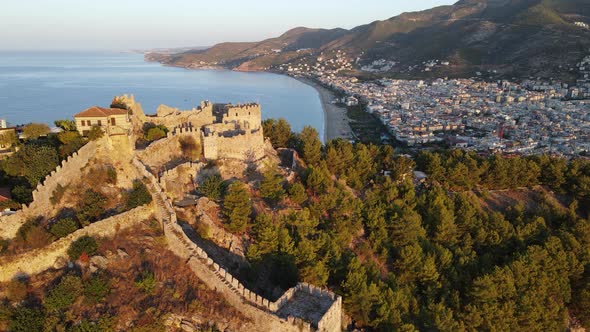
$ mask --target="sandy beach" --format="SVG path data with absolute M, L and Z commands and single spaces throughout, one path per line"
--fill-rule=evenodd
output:
M 313 87 L 318 91 L 324 112 L 325 123 L 324 140 L 326 142 L 333 139 L 340 138 L 349 139 L 354 136 L 352 130 L 349 125 L 350 120 L 347 116 L 346 108 L 335 105 L 331 103 L 336 97 L 333 92 L 329 90 L 309 79 L 297 77 L 299 78 L 295 78 L 302 82 Z

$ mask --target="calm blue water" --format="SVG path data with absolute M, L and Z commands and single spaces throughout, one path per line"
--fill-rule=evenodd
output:
M 23 53 L 5 52 L 0 54 L 0 117 L 13 124 L 21 124 L 31 122 L 43 122 L 52 124 L 55 119 L 71 118 L 73 114 L 93 105 L 108 106 L 115 95 L 134 94 L 137 101 L 141 103 L 146 114 L 154 113 L 158 105 L 163 104 L 184 109 L 199 105 L 200 100 L 237 103 L 258 102 L 262 105 L 263 118 L 286 118 L 295 130 L 299 130 L 305 125 L 313 125 L 323 138 L 324 130 L 324 116 L 317 91 L 311 87 L 285 76 L 266 73 L 245 73 L 215 70 L 198 71 L 164 67 L 156 63 L 145 63 L 141 54 L 93 53 Z

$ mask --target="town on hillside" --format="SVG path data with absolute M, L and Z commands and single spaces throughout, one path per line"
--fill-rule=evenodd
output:
M 525 155 L 552 154 L 570 157 L 590 154 L 590 55 L 586 56 L 575 66 L 563 70 L 577 71 L 579 77 L 573 86 L 553 79 L 527 78 L 518 83 L 506 80 L 490 80 L 485 73 L 478 72 L 474 78 L 456 79 L 439 78 L 430 80 L 408 80 L 384 78 L 366 81 L 344 74 L 359 64 L 343 52 L 338 51 L 331 55 L 321 55 L 316 58 L 315 64 L 299 63 L 278 66 L 278 70 L 293 76 L 310 78 L 345 96 L 337 100 L 349 106 L 361 105 L 366 111 L 379 119 L 393 138 L 400 143 L 415 148 L 436 144 L 480 152 L 496 152 Z M 397 63 L 382 59 L 360 68 L 365 72 L 387 72 Z M 449 65 L 448 61 L 431 60 L 423 63 L 422 72 Z

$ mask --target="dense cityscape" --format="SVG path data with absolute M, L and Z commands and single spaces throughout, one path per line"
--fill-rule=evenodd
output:
M 515 153 L 526 155 L 548 153 L 566 156 L 585 155 L 590 149 L 590 94 L 590 56 L 586 56 L 576 67 L 570 69 L 579 71 L 580 78 L 574 87 L 558 81 L 529 78 L 518 83 L 505 80 L 485 81 L 479 78 L 463 79 L 447 79 L 439 78 L 431 81 L 384 79 L 362 82 L 356 78 L 340 75 L 344 71 L 350 69 L 353 61 L 347 59 L 345 54 L 338 52 L 332 57 L 317 57 L 317 63 L 311 66 L 304 64 L 279 67 L 292 75 L 310 77 L 346 96 L 341 101 L 348 106 L 354 106 L 360 103 L 366 105 L 366 111 L 378 117 L 395 139 L 410 146 L 421 146 L 428 143 L 446 143 L 451 147 L 465 148 L 470 150 Z M 389 70 L 396 63 L 380 59 L 363 68 L 367 70 Z M 448 62 L 434 60 L 423 63 L 422 71 L 429 71 L 435 66 L 448 66 Z

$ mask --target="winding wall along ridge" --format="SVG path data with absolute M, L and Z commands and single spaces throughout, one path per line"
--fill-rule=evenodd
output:
M 237 279 L 211 259 L 204 250 L 190 240 L 179 224 L 172 204 L 158 182 L 154 175 L 150 173 L 140 161 L 134 158 L 133 163 L 137 168 L 149 181 L 149 188 L 154 199 L 156 214 L 161 222 L 166 237 L 171 250 L 178 256 L 185 259 L 190 268 L 203 280 L 209 285 L 222 293 L 230 303 L 254 321 L 258 329 L 262 331 L 313 331 L 311 324 L 298 318 L 289 317 L 284 320 L 275 314 L 293 298 L 296 292 L 303 291 L 316 296 L 329 298 L 333 303 L 318 323 L 317 331 L 339 331 L 342 298 L 333 293 L 305 283 L 301 283 L 290 289 L 280 298 L 276 301 L 272 302 L 249 290 Z

